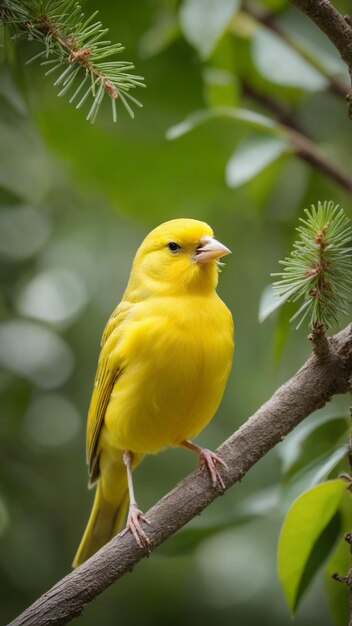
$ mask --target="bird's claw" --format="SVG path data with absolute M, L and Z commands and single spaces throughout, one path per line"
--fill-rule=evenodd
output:
M 138 509 L 136 505 L 130 505 L 129 512 L 125 529 L 120 533 L 121 537 L 125 536 L 128 532 L 131 532 L 137 544 L 140 548 L 147 547 L 149 550 L 151 542 L 150 538 L 146 535 L 141 525 L 139 519 L 149 525 L 150 523 L 144 514 Z
M 228 466 L 222 458 L 215 453 L 205 448 L 201 450 L 199 455 L 201 464 L 206 466 L 210 474 L 212 482 L 213 487 L 217 487 L 223 491 L 225 490 L 225 484 L 216 466 L 217 464 L 221 465 L 224 469 L 228 470 Z

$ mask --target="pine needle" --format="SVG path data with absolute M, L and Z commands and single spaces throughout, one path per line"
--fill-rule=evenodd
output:
M 134 113 L 127 98 L 139 107 L 143 105 L 128 93 L 137 87 L 145 87 L 143 77 L 131 73 L 135 66 L 130 62 L 107 60 L 107 58 L 123 52 L 124 48 L 120 43 L 114 44 L 106 38 L 108 31 L 97 18 L 98 10 L 86 19 L 79 3 L 74 0 L 0 0 L 0 19 L 14 39 L 25 38 L 39 42 L 43 49 L 32 57 L 27 63 L 38 61 L 45 67 L 49 65 L 46 75 L 58 73 L 54 82 L 54 86 L 60 87 L 59 96 L 67 95 L 71 104 L 86 84 L 87 77 L 90 78 L 90 86 L 75 108 L 79 108 L 89 97 L 91 101 L 87 120 L 94 123 L 105 95 L 111 99 L 113 122 L 117 121 L 117 112 L 116 101 L 120 101 L 129 114 L 134 118 Z
M 286 301 L 295 302 L 302 300 L 301 305 L 290 321 L 298 320 L 297 329 L 305 319 L 309 319 L 309 323 L 312 328 L 322 324 L 327 328 L 338 323 L 339 314 L 348 314 L 348 307 L 352 300 L 352 232 L 351 221 L 345 216 L 344 211 L 332 202 L 325 202 L 312 205 L 311 210 L 305 210 L 306 219 L 300 219 L 301 225 L 296 229 L 300 237 L 293 243 L 293 249 L 289 257 L 279 263 L 285 266 L 283 271 L 273 275 L 281 278 L 272 285 L 275 294 Z

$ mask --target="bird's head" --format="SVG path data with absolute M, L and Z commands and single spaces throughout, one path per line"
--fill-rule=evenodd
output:
M 208 293 L 216 288 L 218 280 L 218 260 L 223 256 L 230 253 L 229 249 L 214 238 L 212 230 L 209 225 L 203 222 L 191 219 L 175 219 L 162 224 L 149 233 L 138 250 L 133 265 L 129 287 L 133 290 L 144 290 L 162 295 L 186 292 Z

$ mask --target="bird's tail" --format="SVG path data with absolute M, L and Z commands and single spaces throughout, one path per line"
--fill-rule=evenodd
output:
M 73 567 L 77 567 L 89 558 L 113 537 L 123 525 L 124 520 L 128 503 L 128 498 L 127 479 L 124 484 L 120 484 L 119 495 L 113 502 L 104 498 L 101 479 L 99 479 L 97 486 L 92 510 L 87 525 L 77 552 L 73 561 Z
M 99 459 L 99 476 L 92 510 L 83 536 L 72 565 L 76 567 L 81 564 L 89 558 L 106 543 L 123 527 L 128 501 L 128 489 L 127 474 L 122 454 L 116 454 L 116 449 L 112 451 L 105 448 L 101 451 Z M 132 463 L 133 469 L 137 466 L 144 456 L 134 453 Z

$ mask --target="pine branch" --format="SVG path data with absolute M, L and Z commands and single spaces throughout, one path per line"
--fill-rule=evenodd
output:
M 60 87 L 59 96 L 70 95 L 69 103 L 75 102 L 77 110 L 90 99 L 91 105 L 86 119 L 93 124 L 105 95 L 109 96 L 111 101 L 113 122 L 117 119 L 116 103 L 119 98 L 129 114 L 134 117 L 131 103 L 140 107 L 143 105 L 129 92 L 137 87 L 144 86 L 143 78 L 130 72 L 135 68 L 131 62 L 110 60 L 109 57 L 122 52 L 124 48 L 120 43 L 114 44 L 106 38 L 108 31 L 97 18 L 98 10 L 86 19 L 79 3 L 74 0 L 24 0 L 20 3 L 15 0 L 0 0 L 0 19 L 6 26 L 14 39 L 26 38 L 38 42 L 43 49 L 26 63 L 38 60 L 46 70 L 46 75 L 56 75 L 54 86 Z
M 333 395 L 347 393 L 352 387 L 352 324 L 329 340 L 329 353 L 326 359 L 320 360 L 313 354 L 298 372 L 275 392 L 273 396 L 226 441 L 217 451 L 226 462 L 228 469 L 222 476 L 227 490 L 242 479 L 249 470 L 306 417 L 329 401 Z M 83 612 L 84 606 L 133 568 L 138 562 L 149 555 L 148 550 L 139 548 L 130 533 L 123 537 L 117 536 L 86 562 L 57 583 L 23 613 L 11 622 L 10 626 L 55 626 L 66 624 Z M 200 513 L 221 494 L 211 486 L 207 473 L 199 469 L 188 476 L 146 514 L 151 523 L 148 532 L 153 550 Z
M 297 329 L 308 316 L 313 330 L 312 341 L 321 343 L 322 329 L 337 323 L 340 314 L 348 314 L 348 307 L 352 299 L 352 227 L 350 221 L 344 214 L 343 210 L 332 202 L 319 203 L 316 209 L 313 205 L 310 211 L 306 210 L 306 219 L 300 219 L 301 224 L 297 229 L 300 238 L 294 243 L 291 255 L 281 262 L 284 266 L 284 271 L 273 275 L 281 278 L 273 284 L 274 293 L 284 301 L 295 302 L 303 298 L 303 303 L 291 319 L 300 318 Z

